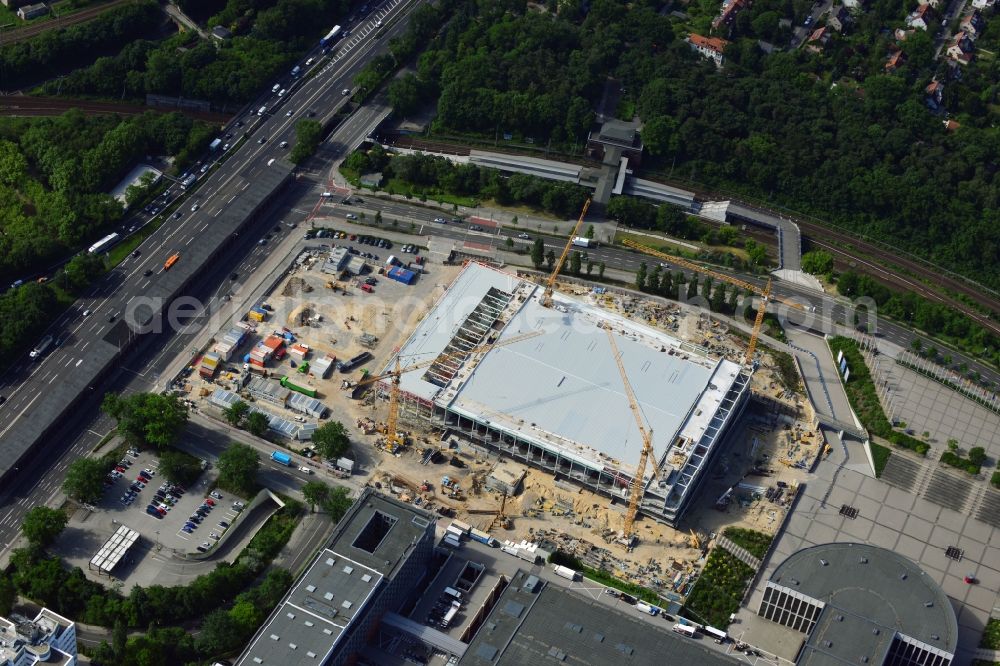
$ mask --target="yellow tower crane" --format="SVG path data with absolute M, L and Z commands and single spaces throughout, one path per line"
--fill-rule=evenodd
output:
M 756 294 L 760 297 L 752 334 L 745 357 L 745 364 L 750 365 L 753 361 L 754 353 L 767 305 L 772 300 L 776 301 L 797 309 L 802 310 L 802 305 L 787 299 L 771 296 L 772 283 L 770 277 L 763 288 L 757 285 L 724 273 L 712 270 L 685 259 L 664 253 L 650 247 L 626 238 L 622 243 L 626 246 L 680 267 L 704 274 L 727 283 L 740 287 Z
M 571 249 L 574 239 L 578 234 L 591 203 L 591 199 L 587 199 L 584 205 L 578 220 L 572 232 L 569 236 L 566 244 L 558 260 L 555 264 L 553 271 L 546 282 L 542 303 L 544 307 L 551 307 L 552 303 L 552 296 L 557 279 L 563 265 Z
M 416 370 L 428 367 L 439 361 L 444 361 L 452 359 L 461 360 L 472 354 L 487 352 L 496 347 L 502 347 L 540 335 L 543 331 L 538 330 L 513 336 L 507 339 L 472 347 L 468 351 L 458 354 L 441 354 L 402 368 L 399 353 L 395 356 L 394 370 L 365 379 L 365 384 L 371 384 L 387 378 L 391 378 L 389 409 L 387 420 L 387 448 L 391 451 L 402 444 L 402 439 L 398 432 L 398 425 L 400 394 L 400 375 Z
M 646 466 L 650 457 L 654 458 L 652 469 L 653 478 L 659 478 L 659 474 L 652 444 L 652 430 L 647 428 L 637 399 L 632 388 L 622 361 L 620 353 L 609 325 L 605 324 L 603 328 L 607 334 L 624 387 L 629 404 L 642 438 L 642 447 L 636 470 L 631 484 L 628 507 L 625 516 L 621 538 L 626 547 L 630 549 L 635 538 L 633 531 L 634 522 L 638 511 L 639 502 L 644 491 L 643 484 Z

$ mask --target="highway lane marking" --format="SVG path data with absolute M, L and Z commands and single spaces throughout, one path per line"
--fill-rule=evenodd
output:
M 221 207 L 220 209 L 216 211 L 212 217 L 215 218 L 219 217 L 218 216 L 223 210 Z
M 192 236 L 185 242 L 185 246 L 190 245 L 190 244 L 195 238 L 196 237 Z
M 85 342 L 84 343 L 79 350 L 84 351 L 89 344 L 90 342 L 89 340 Z
M 81 365 L 83 361 L 82 357 L 81 359 L 78 360 L 74 367 L 79 367 L 79 365 Z
M 67 367 L 72 363 L 73 359 L 71 356 L 64 365 L 64 367 Z M 82 359 L 81 360 L 82 362 Z
M 46 383 L 50 384 L 59 376 L 57 375 L 53 375 L 52 378 Z

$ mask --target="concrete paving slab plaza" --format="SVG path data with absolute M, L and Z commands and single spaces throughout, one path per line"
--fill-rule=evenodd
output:
M 969 663 L 988 619 L 1000 601 L 1000 529 L 984 523 L 972 516 L 943 507 L 883 482 L 843 468 L 837 482 L 823 505 L 829 481 L 824 481 L 821 474 L 803 487 L 802 494 L 749 601 L 739 614 L 739 623 L 730 629 L 735 636 L 744 633 L 743 639 L 771 652 L 781 648 L 780 634 L 763 627 L 756 616 L 765 583 L 777 565 L 794 552 L 814 545 L 831 542 L 863 542 L 893 550 L 915 561 L 942 587 L 953 603 L 959 623 L 959 663 Z M 951 546 L 961 548 L 963 552 L 961 561 L 947 558 L 944 551 Z M 839 513 L 844 504 L 858 509 L 858 515 L 852 519 Z M 963 579 L 970 572 L 981 581 L 976 585 L 966 584 Z M 754 642 L 758 639 L 775 643 L 771 646 Z M 792 660 L 795 655 L 781 655 Z
M 891 388 L 891 410 L 896 418 L 906 423 L 908 428 L 919 434 L 929 432 L 932 445 L 937 452 L 944 451 L 948 439 L 953 438 L 958 440 L 963 451 L 978 445 L 984 447 L 993 467 L 1000 456 L 1000 416 L 965 397 L 956 391 L 895 363 L 887 357 L 881 355 L 879 362 L 879 371 Z

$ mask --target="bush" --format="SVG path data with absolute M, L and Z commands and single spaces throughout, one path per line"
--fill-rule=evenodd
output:
M 829 339 L 829 345 L 835 357 L 837 351 L 842 351 L 847 360 L 850 371 L 849 379 L 845 384 L 845 389 L 852 407 L 866 429 L 872 434 L 882 437 L 897 446 L 910 449 L 921 455 L 925 455 L 930 448 L 929 444 L 894 429 L 886 417 L 878 398 L 873 380 L 855 342 L 847 337 L 837 336 Z
M 874 462 L 876 478 L 880 477 L 886 465 L 891 454 L 891 450 L 874 442 L 870 442 L 872 457 Z
M 720 628 L 728 627 L 730 615 L 738 610 L 744 593 L 753 573 L 751 568 L 724 549 L 716 546 L 712 551 L 701 574 L 687 599 L 684 610 L 692 612 L 693 619 Z
M 766 554 L 773 539 L 773 535 L 769 535 L 764 533 L 749 529 L 729 527 L 723 531 L 723 536 L 727 537 L 732 542 L 744 548 L 755 557 L 762 559 Z
M 956 468 L 961 469 L 973 475 L 978 475 L 981 470 L 981 463 L 977 464 L 968 459 L 962 457 L 952 451 L 944 451 L 940 458 L 941 462 Z
M 990 482 L 993 487 L 1000 489 L 1000 470 L 992 474 Z

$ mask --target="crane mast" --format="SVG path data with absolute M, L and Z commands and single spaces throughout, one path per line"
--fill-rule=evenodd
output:
M 608 337 L 623 384 L 628 401 L 642 439 L 642 446 L 635 474 L 632 480 L 630 491 L 628 507 L 625 516 L 622 537 L 627 547 L 630 547 L 633 540 L 633 527 L 638 510 L 639 502 L 643 493 L 643 480 L 646 468 L 650 457 L 655 457 L 652 444 L 652 430 L 647 429 L 641 409 L 633 390 L 622 361 L 620 353 L 609 325 L 604 323 L 603 327 Z M 654 458 L 652 473 L 654 478 L 660 478 L 656 462 Z
M 578 234 L 591 203 L 591 199 L 587 199 L 576 224 L 558 260 L 555 264 L 553 271 L 546 282 L 542 302 L 544 307 L 551 307 L 552 303 L 552 296 L 557 278 L 571 249 L 574 239 Z

